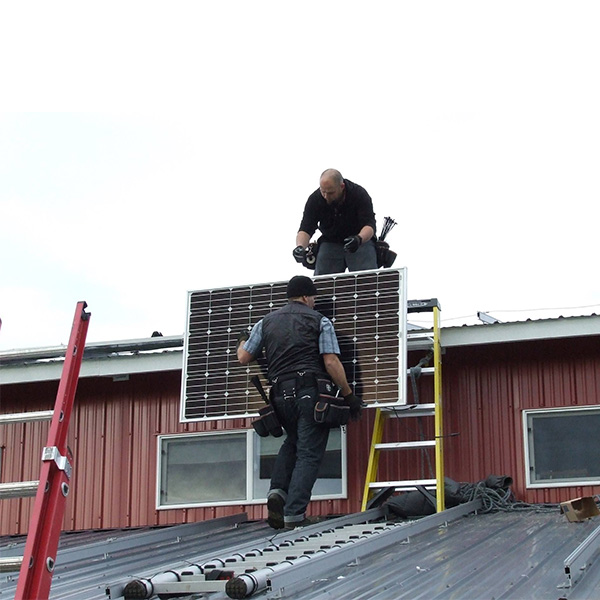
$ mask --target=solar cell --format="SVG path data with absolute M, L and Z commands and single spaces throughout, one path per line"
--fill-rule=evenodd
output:
M 266 386 L 268 374 L 263 355 L 248 367 L 240 366 L 236 354 L 236 340 L 241 330 L 248 330 L 266 314 L 286 304 L 286 281 L 188 292 L 188 320 L 185 338 L 181 417 L 182 421 L 236 418 L 255 416 L 263 402 L 249 379 L 258 373 Z M 387 406 L 405 403 L 406 343 L 406 268 L 320 276 L 313 278 L 319 292 L 315 309 L 333 321 L 340 346 L 341 358 L 350 385 L 369 406 Z

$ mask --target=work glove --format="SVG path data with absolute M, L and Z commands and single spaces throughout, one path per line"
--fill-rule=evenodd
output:
M 344 251 L 352 253 L 356 252 L 362 243 L 362 238 L 358 235 L 354 235 L 344 239 Z
M 302 263 L 305 258 L 306 251 L 304 247 L 300 245 L 293 250 L 293 254 L 294 258 L 298 263 Z
M 239 334 L 237 338 L 236 347 L 236 349 L 239 348 L 240 344 L 242 344 L 249 339 L 249 334 L 247 330 L 242 330 Z
M 349 407 L 350 411 L 350 418 L 355 421 L 360 420 L 362 412 L 363 404 L 353 393 L 351 393 L 343 397 L 345 401 Z

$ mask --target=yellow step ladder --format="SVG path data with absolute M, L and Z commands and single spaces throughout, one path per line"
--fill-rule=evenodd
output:
M 440 331 L 440 306 L 437 299 L 407 301 L 407 313 L 416 313 L 431 312 L 434 321 L 430 330 L 421 329 L 407 332 L 407 350 L 429 350 L 433 365 L 429 367 L 418 367 L 420 373 L 433 375 L 433 402 L 407 405 L 400 410 L 396 407 L 375 408 L 376 411 L 362 503 L 362 511 L 367 510 L 370 500 L 378 491 L 392 488 L 396 491 L 407 491 L 430 488 L 443 491 L 436 494 L 436 508 L 438 513 L 445 509 L 443 440 L 441 358 Z M 393 481 L 377 481 L 380 452 L 412 449 L 421 449 L 424 453 L 433 448 L 435 456 L 435 479 L 416 479 Z M 385 424 L 391 418 L 427 418 L 434 418 L 434 439 L 383 443 Z

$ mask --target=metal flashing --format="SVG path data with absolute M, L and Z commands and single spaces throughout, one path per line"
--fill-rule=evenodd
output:
M 471 325 L 466 326 L 441 328 L 441 344 L 443 348 L 489 344 L 575 337 L 600 335 L 600 316 L 596 315 L 589 316 L 569 317 L 543 320 Z
M 172 336 L 137 340 L 86 344 L 79 378 L 100 377 L 111 377 L 143 373 L 181 370 L 183 362 L 183 336 Z M 0 384 L 26 383 L 59 380 L 62 371 L 66 347 L 55 347 L 14 351 L 0 353 Z

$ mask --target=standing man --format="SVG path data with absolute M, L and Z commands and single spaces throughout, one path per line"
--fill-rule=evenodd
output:
M 297 262 L 303 262 L 312 235 L 318 227 L 323 235 L 319 239 L 315 270 L 315 275 L 341 273 L 346 270 L 357 271 L 377 268 L 377 253 L 373 239 L 376 229 L 376 224 L 371 197 L 363 187 L 343 178 L 340 172 L 334 169 L 328 169 L 321 174 L 319 188 L 308 197 L 299 230 L 296 237 L 296 247 L 292 253 Z
M 271 401 L 278 417 L 287 434 L 278 454 L 273 471 L 267 501 L 269 525 L 275 529 L 292 528 L 308 523 L 305 513 L 326 447 L 329 434 L 329 425 L 315 421 L 315 405 L 319 398 L 317 378 L 330 378 L 339 387 L 354 419 L 360 417 L 361 403 L 354 395 L 347 381 L 343 366 L 339 358 L 340 351 L 332 322 L 314 309 L 317 288 L 309 277 L 295 275 L 287 285 L 288 304 L 268 314 L 254 326 L 247 341 L 238 344 L 237 355 L 240 364 L 246 365 L 257 357 L 264 346 L 268 368 L 268 374 L 272 389 Z

